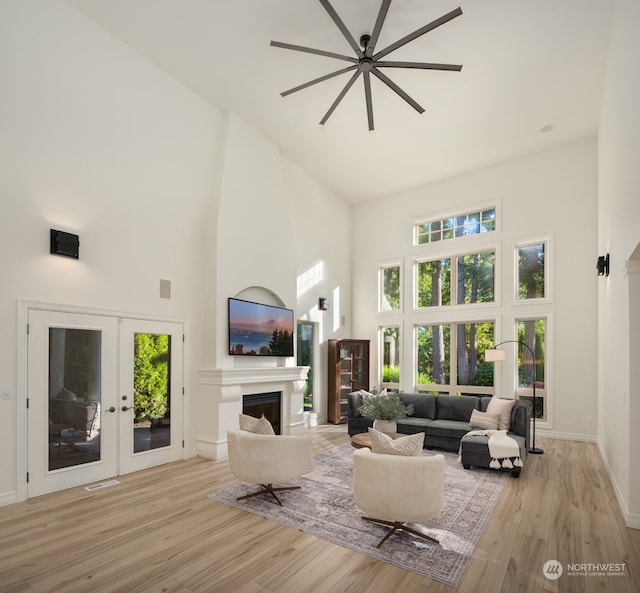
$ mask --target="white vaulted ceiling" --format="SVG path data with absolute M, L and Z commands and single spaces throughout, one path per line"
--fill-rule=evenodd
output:
M 323 126 L 318 124 L 348 80 L 348 73 L 282 98 L 279 93 L 349 64 L 322 56 L 270 47 L 271 39 L 353 56 L 351 48 L 318 0 L 66 0 L 70 4 L 222 110 L 233 111 L 278 145 L 282 153 L 348 200 L 356 202 L 378 197 L 556 145 L 596 134 L 614 2 L 607 0 L 398 0 L 392 2 L 376 48 L 381 49 L 460 6 L 463 14 L 385 57 L 393 60 L 462 64 L 462 72 L 403 69 L 384 72 L 426 110 L 421 115 L 377 79 L 371 80 L 375 131 L 368 131 L 362 76 Z M 373 28 L 382 0 L 331 0 L 332 5 L 356 39 Z M 553 126 L 553 130 L 543 133 L 544 126 Z

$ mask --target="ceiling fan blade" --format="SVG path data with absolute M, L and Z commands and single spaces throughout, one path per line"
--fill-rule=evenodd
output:
M 357 68 L 357 65 L 353 65 L 322 76 L 300 85 L 280 93 L 282 97 L 289 95 L 296 92 L 313 85 L 324 81 L 339 75 L 353 70 Z
M 355 82 L 360 73 L 360 70 L 357 70 L 345 86 L 338 96 L 325 115 L 319 123 L 322 125 L 324 125 L 338 105 Z
M 370 71 L 390 88 L 395 92 L 417 111 L 420 113 L 424 113 L 424 108 L 423 108 L 405 92 L 384 74 L 375 68 Z
M 428 32 L 440 26 L 461 15 L 462 15 L 462 10 L 460 7 L 435 20 L 385 48 L 373 56 L 373 60 L 375 61 L 414 40 Z
M 376 44 L 389 8 L 392 0 L 383 0 L 370 38 L 369 43 L 365 51 L 365 55 L 368 57 L 371 57 Z
M 297 51 L 304 52 L 327 57 L 348 61 L 355 63 L 358 62 L 356 58 L 332 52 L 291 44 L 271 40 L 270 46 Z
M 384 68 L 382 67 L 405 68 L 426 69 L 433 70 L 456 71 L 461 71 L 463 65 L 430 63 L 396 61 L 378 61 L 374 63 L 374 67 Z
M 328 0 L 319 0 L 322 5 L 341 32 L 358 57 L 361 58 L 365 56 L 353 36 L 347 28 L 344 23 L 335 10 L 331 5 Z
M 370 72 L 368 71 L 363 71 L 363 76 L 365 92 L 365 97 L 367 112 L 368 123 L 369 131 L 373 131 L 374 129 L 373 111 L 372 104 L 372 96 L 371 91 Z

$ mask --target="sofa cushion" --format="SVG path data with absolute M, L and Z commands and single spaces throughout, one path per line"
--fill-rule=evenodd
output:
M 440 395 L 435 398 L 436 400 L 437 412 L 436 419 L 469 422 L 473 409 L 479 409 L 479 398 L 475 396 L 462 396 Z
M 469 423 L 474 429 L 491 430 L 497 430 L 499 425 L 500 418 L 499 414 L 491 414 L 477 410 L 473 410 L 471 416 Z
M 436 417 L 436 396 L 427 394 L 401 393 L 400 398 L 403 404 L 413 406 L 414 410 L 412 417 L 435 419 Z
M 480 411 L 484 412 L 488 411 L 487 410 L 488 405 L 493 398 L 492 396 L 481 396 L 480 399 Z
M 485 435 L 465 435 L 461 440 L 461 452 L 473 453 L 489 455 L 488 442 L 489 436 Z M 525 437 L 511 433 L 506 434 L 517 442 L 521 453 L 521 457 L 523 461 L 526 456 L 526 441 Z
M 436 419 L 429 424 L 426 429 L 427 438 L 426 440 L 429 444 L 429 435 L 458 439 L 462 438 L 466 433 L 472 430 L 471 425 L 467 422 L 450 420 Z
M 414 434 L 393 439 L 390 436 L 372 428 L 369 428 L 369 434 L 372 444 L 371 452 L 384 454 L 404 456 L 418 456 L 422 454 L 425 434 L 421 432 Z
M 503 399 L 494 396 L 487 406 L 487 414 L 499 414 L 499 421 L 498 430 L 509 430 L 511 422 L 511 412 L 515 404 L 515 399 Z
M 431 424 L 434 420 L 427 418 L 417 417 L 413 416 L 409 416 L 397 420 L 398 432 L 405 432 L 404 430 L 400 430 L 400 427 L 408 426 L 409 427 L 415 427 L 416 429 L 423 430 L 427 426 Z

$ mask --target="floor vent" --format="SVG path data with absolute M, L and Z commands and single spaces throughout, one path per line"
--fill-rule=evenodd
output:
M 89 491 L 93 491 L 99 489 L 117 484 L 119 484 L 120 483 L 116 480 L 109 480 L 101 483 L 95 484 L 85 487 L 85 490 Z

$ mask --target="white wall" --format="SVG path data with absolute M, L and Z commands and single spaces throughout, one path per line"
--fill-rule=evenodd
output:
M 636 159 L 640 149 L 640 79 L 630 74 L 640 69 L 640 41 L 635 24 L 640 21 L 640 5 L 634 0 L 617 0 L 599 132 L 599 254 L 611 253 L 611 275 L 599 282 L 598 387 L 599 423 L 599 442 L 613 477 L 615 487 L 627 514 L 627 523 L 640 529 L 640 440 L 638 429 L 640 418 L 640 376 L 638 372 L 640 350 L 638 331 L 630 331 L 630 320 L 637 320 L 640 294 L 629 290 L 639 283 L 629 281 L 628 268 L 637 276 L 637 264 L 628 260 L 638 258 L 637 247 L 640 241 L 640 232 L 637 221 L 640 217 L 640 170 Z
M 0 293 L 0 384 L 11 390 L 12 400 L 0 400 L 0 445 L 3 470 L 0 474 L 0 497 L 16 491 L 16 416 L 17 394 L 16 319 L 18 298 L 189 320 L 202 315 L 203 295 L 197 288 L 203 270 L 203 219 L 212 195 L 211 161 L 219 157 L 216 134 L 221 116 L 207 104 L 60 1 L 3 1 L 0 19 L 0 78 L 2 82 L 2 103 L 0 109 L 0 234 L 4 247 L 0 255 L 3 289 Z M 80 261 L 49 255 L 49 227 L 75 232 L 80 236 Z M 198 324 L 194 322 L 191 353 L 196 360 L 200 357 L 203 339 Z M 159 299 L 159 279 L 172 281 L 172 299 Z
M 404 357 L 402 371 L 403 390 L 412 391 L 411 365 L 407 354 L 411 351 L 410 320 L 411 260 L 418 254 L 425 255 L 432 249 L 449 248 L 443 244 L 416 248 L 412 247 L 412 222 L 422 216 L 449 212 L 499 199 L 500 230 L 495 236 L 477 239 L 488 244 L 498 244 L 499 304 L 483 308 L 483 315 L 498 320 L 497 339 L 512 339 L 513 319 L 529 315 L 548 315 L 551 319 L 547 344 L 547 385 L 551 402 L 547 434 L 594 441 L 596 432 L 596 328 L 593 322 L 596 316 L 597 277 L 595 272 L 596 248 L 594 237 L 597 227 L 596 140 L 589 139 L 500 164 L 359 206 L 354 209 L 354 266 L 353 283 L 354 305 L 354 336 L 376 340 L 377 269 L 380 263 L 398 258 L 403 261 L 405 321 Z M 551 242 L 547 262 L 552 272 L 549 303 L 540 304 L 514 303 L 514 248 L 516 243 L 547 236 Z M 501 365 L 500 387 L 504 389 L 513 384 L 509 365 Z M 372 384 L 378 384 L 377 360 L 372 371 Z M 450 320 L 458 319 L 466 312 L 457 310 Z
M 346 338 L 351 336 L 352 310 L 352 275 L 351 254 L 352 236 L 351 227 L 352 213 L 351 206 L 290 161 L 282 157 L 283 185 L 289 208 L 294 220 L 293 228 L 297 273 L 297 307 L 298 318 L 314 323 L 318 347 L 315 360 L 314 395 L 314 408 L 318 415 L 318 422 L 325 422 L 327 418 L 327 339 Z M 318 306 L 319 296 L 329 300 L 328 311 L 319 311 Z
M 217 226 L 208 230 L 215 233 L 217 248 L 217 261 L 215 303 L 217 310 L 218 330 L 216 334 L 217 349 L 216 364 L 220 369 L 244 362 L 237 357 L 229 356 L 226 330 L 228 297 L 237 296 L 247 288 L 260 287 L 268 297 L 269 292 L 276 298 L 271 304 L 296 309 L 295 279 L 296 273 L 294 246 L 292 231 L 293 221 L 284 199 L 278 149 L 274 144 L 231 113 L 228 126 Z M 262 360 L 260 364 L 275 363 L 276 359 Z
M 25 399 L 26 393 L 17 394 L 17 301 L 23 299 L 190 321 L 186 378 L 190 391 L 189 450 L 195 447 L 199 409 L 198 369 L 216 363 L 215 336 L 226 335 L 226 311 L 220 316 L 210 295 L 230 296 L 245 287 L 264 284 L 297 310 L 296 279 L 311 261 L 327 261 L 322 289 L 349 284 L 350 244 L 329 241 L 335 231 L 347 237 L 349 205 L 281 158 L 275 146 L 230 114 L 226 116 L 60 0 L 4 0 L 0 5 L 0 202 L 1 270 L 0 313 L 0 390 L 7 387 L 12 399 L 0 399 L 0 447 L 1 451 L 0 505 L 16 498 L 17 402 Z M 49 227 L 80 234 L 80 261 L 49 255 Z M 326 199 L 338 218 L 304 209 Z M 233 237 L 248 248 L 239 257 L 227 259 Z M 159 298 L 159 279 L 172 281 L 171 300 Z M 309 315 L 309 303 L 302 297 L 302 315 Z M 258 163 L 260 178 L 250 178 Z M 266 191 L 261 184 L 265 178 L 271 182 Z M 314 318 L 324 329 L 322 315 Z M 351 301 L 347 286 L 344 301 Z

